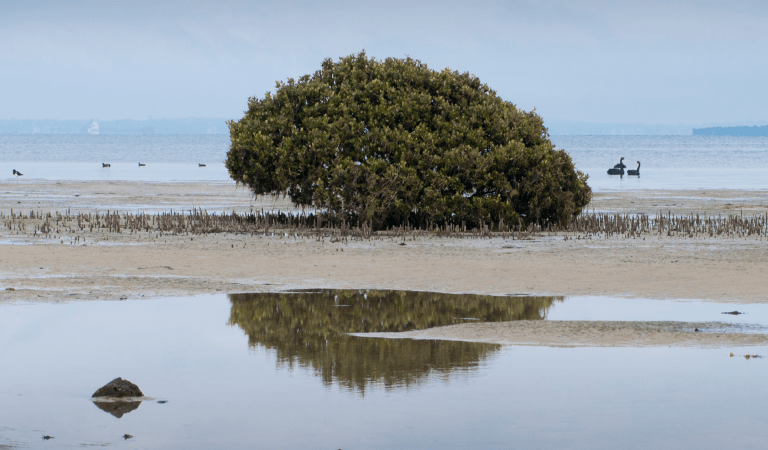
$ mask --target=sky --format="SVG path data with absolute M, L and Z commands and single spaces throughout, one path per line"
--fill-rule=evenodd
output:
M 662 124 L 768 124 L 768 1 L 460 1 L 352 1 L 348 2 L 258 1 L 36 1 L 0 1 L 0 119 L 130 119 L 208 117 L 241 118 L 251 95 L 260 97 L 274 89 L 275 81 L 315 72 L 326 57 L 336 58 L 364 51 L 378 58 L 411 56 L 438 70 L 445 68 L 475 74 L 505 99 L 527 110 L 536 109 L 546 120 Z

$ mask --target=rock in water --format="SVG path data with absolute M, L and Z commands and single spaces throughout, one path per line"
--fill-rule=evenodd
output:
M 121 398 L 126 397 L 143 397 L 144 395 L 137 385 L 118 377 L 105 385 L 99 389 L 93 394 L 92 398 L 105 397 Z

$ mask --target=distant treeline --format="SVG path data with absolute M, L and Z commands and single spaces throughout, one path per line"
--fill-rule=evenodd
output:
M 95 120 L 0 120 L 0 134 L 229 134 L 225 118 L 188 118 L 185 119 L 116 120 L 109 121 Z
M 693 131 L 693 135 L 706 135 L 729 136 L 764 136 L 768 135 L 768 125 L 764 126 L 746 126 L 726 127 L 694 128 Z

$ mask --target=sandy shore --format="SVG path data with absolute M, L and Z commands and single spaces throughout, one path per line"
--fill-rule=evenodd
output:
M 359 336 L 385 338 L 434 339 L 479 342 L 514 345 L 533 345 L 563 347 L 654 347 L 665 346 L 711 348 L 751 346 L 768 346 L 768 335 L 760 334 L 728 333 L 728 325 L 711 322 L 664 322 L 600 321 L 550 321 L 522 321 L 455 325 L 424 330 L 395 333 L 377 333 L 357 334 Z
M 4 227 L 0 232 L 0 283 L 17 291 L 0 291 L 0 302 L 13 299 L 112 298 L 147 295 L 182 295 L 215 292 L 248 292 L 285 287 L 319 287 L 407 289 L 503 295 L 513 293 L 544 295 L 595 295 L 628 297 L 700 299 L 727 302 L 768 302 L 768 241 L 732 238 L 647 237 L 643 239 L 608 238 L 565 241 L 559 236 L 544 236 L 531 240 L 421 238 L 404 246 L 393 240 L 340 243 L 271 236 L 220 235 L 155 237 L 154 233 L 64 233 L 53 239 L 35 238 Z M 108 182 L 28 182 L 0 184 L 0 211 L 22 210 L 102 212 L 108 210 L 152 211 L 198 207 L 213 210 L 290 209 L 288 201 L 268 198 L 253 199 L 248 192 L 231 184 Z M 734 212 L 733 205 L 757 214 L 768 210 L 768 193 L 747 191 L 646 191 L 596 194 L 591 206 L 596 210 L 623 211 L 634 202 L 638 211 L 650 212 L 661 205 L 675 213 L 699 210 Z
M 673 238 L 569 240 L 549 236 L 529 241 L 493 239 L 421 239 L 399 246 L 397 240 L 336 243 L 272 236 L 215 235 L 188 237 L 78 233 L 79 243 L 74 245 L 75 235 L 65 235 L 52 239 L 33 239 L 1 233 L 0 287 L 14 287 L 16 291 L 0 291 L 0 299 L 60 299 L 63 295 L 84 298 L 114 298 L 144 295 L 179 295 L 216 292 L 255 292 L 276 286 L 403 289 L 502 295 L 516 293 L 539 295 L 589 295 L 630 297 L 702 299 L 724 302 L 768 302 L 768 242 L 733 239 L 695 239 Z
M 0 303 L 22 301 L 63 301 L 77 299 L 110 299 L 214 293 L 255 292 L 318 287 L 424 290 L 450 293 L 564 295 L 569 296 L 588 295 L 662 299 L 672 298 L 727 302 L 768 303 L 768 241 L 755 239 L 662 237 L 565 240 L 559 236 L 543 236 L 530 240 L 426 238 L 408 241 L 403 246 L 396 240 L 333 242 L 282 236 L 258 236 L 225 234 L 202 236 L 157 236 L 151 233 L 63 233 L 51 239 L 35 238 L 4 226 L 0 232 Z M 256 199 L 232 184 L 96 182 L 27 182 L 0 184 L 0 211 L 65 210 L 92 212 L 108 210 L 153 211 L 199 207 L 212 210 L 290 209 L 290 203 L 268 199 Z M 590 209 L 608 211 L 653 213 L 661 209 L 674 213 L 763 214 L 768 210 L 768 193 L 747 191 L 646 191 L 596 194 Z M 565 345 L 554 327 L 544 345 Z M 523 343 L 505 329 L 497 339 Z

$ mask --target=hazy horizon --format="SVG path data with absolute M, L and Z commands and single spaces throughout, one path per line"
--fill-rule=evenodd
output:
M 0 135 L 17 134 L 23 135 L 34 134 L 143 134 L 147 135 L 158 134 L 229 134 L 226 118 L 201 118 L 152 118 L 144 120 L 124 119 L 105 121 L 97 119 L 69 119 L 65 120 L 49 119 L 0 119 Z M 746 135 L 762 135 L 768 133 L 768 125 L 741 123 L 730 124 L 726 123 L 706 124 L 648 124 L 636 123 L 559 121 L 555 119 L 544 118 L 544 124 L 548 129 L 550 135 L 571 136 L 681 136 L 720 134 L 734 135 L 737 131 Z M 729 130 L 712 133 L 713 129 Z
M 241 118 L 249 96 L 261 96 L 274 88 L 275 81 L 313 73 L 326 57 L 336 58 L 361 51 L 378 58 L 411 56 L 438 70 L 445 68 L 473 73 L 505 99 L 527 110 L 535 109 L 549 123 L 559 122 L 715 126 L 768 124 L 767 58 L 768 38 L 768 3 L 753 1 L 729 2 L 596 2 L 534 1 L 462 3 L 440 2 L 295 2 L 267 3 L 236 1 L 213 2 L 39 1 L 0 3 L 0 84 L 0 118 L 38 120 L 145 120 L 149 118 Z

